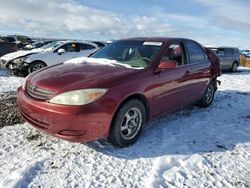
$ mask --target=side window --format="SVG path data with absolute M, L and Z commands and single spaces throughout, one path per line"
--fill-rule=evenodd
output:
M 176 61 L 178 66 L 180 66 L 185 64 L 185 59 L 183 47 L 182 43 L 175 43 L 171 44 L 168 48 L 166 53 L 162 59 L 163 60 L 172 60 Z
M 59 48 L 59 49 L 63 49 L 67 52 L 79 52 L 79 47 L 77 43 L 69 43 L 67 44 L 66 44 Z
M 225 51 L 225 55 L 228 56 L 232 56 L 234 52 L 234 49 L 228 48 L 226 48 Z
M 216 50 L 218 51 L 216 53 L 218 54 L 216 55 L 223 56 L 225 55 L 225 49 L 220 48 Z
M 190 60 L 190 64 L 200 63 L 204 63 L 205 61 L 204 57 L 204 53 L 201 47 L 197 44 L 193 42 L 189 41 L 187 41 L 186 44 L 187 47 Z
M 94 49 L 95 47 L 94 46 L 87 44 L 79 44 L 80 50 L 80 51 Z

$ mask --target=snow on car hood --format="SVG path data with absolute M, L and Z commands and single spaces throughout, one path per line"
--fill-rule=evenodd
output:
M 92 63 L 90 64 L 94 63 L 106 65 L 115 66 L 122 66 L 127 68 L 136 69 L 143 69 L 143 67 L 133 67 L 127 64 L 119 63 L 118 61 L 114 60 L 112 60 L 104 58 L 99 58 L 83 57 L 79 57 L 81 58 L 77 58 L 71 59 L 63 63 L 66 64 L 70 63 L 77 64 L 87 64 Z
M 19 57 L 21 57 L 29 55 L 35 53 L 41 52 L 41 49 L 35 49 L 31 50 L 22 50 L 15 52 L 7 54 L 1 57 L 1 59 L 8 61 L 10 61 Z

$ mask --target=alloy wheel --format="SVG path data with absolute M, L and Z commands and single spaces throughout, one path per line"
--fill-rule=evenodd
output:
M 122 138 L 126 140 L 130 140 L 134 138 L 139 130 L 142 124 L 142 115 L 141 111 L 137 108 L 130 108 L 125 114 L 122 120 L 121 125 L 121 134 Z
M 207 104 L 211 103 L 212 99 L 213 99 L 214 91 L 214 86 L 211 84 L 210 84 L 207 89 L 206 96 L 206 102 Z

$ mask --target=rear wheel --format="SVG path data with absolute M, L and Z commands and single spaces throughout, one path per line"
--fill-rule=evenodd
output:
M 229 69 L 233 72 L 236 72 L 238 67 L 238 63 L 236 62 L 235 61 L 232 65 L 231 69 Z
M 204 93 L 202 98 L 197 102 L 197 105 L 201 107 L 207 107 L 212 103 L 216 89 L 213 81 L 211 82 L 210 82 L 206 89 L 205 93 Z
M 143 125 L 145 124 L 146 120 L 146 111 L 144 106 L 143 103 L 138 100 L 134 99 L 133 99 L 124 104 L 118 111 L 115 117 L 111 126 L 110 133 L 108 139 L 111 143 L 120 147 L 126 147 L 135 143 L 139 137 L 143 129 Z
M 46 65 L 44 62 L 38 61 L 34 61 L 36 62 L 32 62 L 29 66 L 28 71 L 28 73 L 32 73 L 33 72 L 41 69 L 47 66 Z

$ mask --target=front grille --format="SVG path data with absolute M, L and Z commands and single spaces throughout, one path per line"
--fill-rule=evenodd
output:
M 28 82 L 27 89 L 28 93 L 31 97 L 42 100 L 47 100 L 51 98 L 55 93 L 46 89 L 40 88 L 29 83 Z

